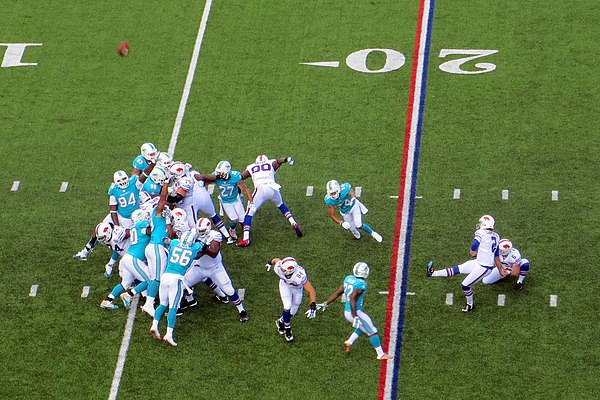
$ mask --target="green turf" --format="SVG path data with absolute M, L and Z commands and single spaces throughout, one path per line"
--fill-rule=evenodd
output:
M 596 209 L 600 202 L 595 186 L 598 146 L 594 117 L 599 105 L 596 74 L 599 6 L 592 2 L 491 2 L 478 1 L 436 2 L 417 193 L 408 290 L 417 294 L 408 297 L 398 397 L 407 399 L 520 398 L 594 399 L 600 396 L 594 374 L 598 367 L 596 286 L 589 277 L 597 257 Z M 361 337 L 348 357 L 340 346 L 352 331 L 338 302 L 309 322 L 304 316 L 308 298 L 293 322 L 296 342 L 285 343 L 273 324 L 281 311 L 276 276 L 262 267 L 268 258 L 293 255 L 305 266 L 321 302 L 332 293 L 359 259 L 372 266 L 365 309 L 383 332 L 388 298 L 376 292 L 387 290 L 393 238 L 398 186 L 418 2 L 353 1 L 346 4 L 330 1 L 214 1 L 175 156 L 208 173 L 223 158 L 239 171 L 263 152 L 272 157 L 293 155 L 297 165 L 284 165 L 278 174 L 283 196 L 306 233 L 300 240 L 272 204 L 266 204 L 255 217 L 251 248 L 223 248 L 224 261 L 237 288 L 245 288 L 250 323 L 239 324 L 234 306 L 218 304 L 203 287 L 199 289 L 200 306 L 179 318 L 174 336 L 180 345 L 173 349 L 149 338 L 150 320 L 138 312 L 118 398 L 336 399 L 377 397 L 380 364 L 367 340 Z M 6 367 L 0 371 L 0 398 L 108 398 L 127 315 L 124 310 L 104 311 L 97 305 L 119 280 L 101 276 L 110 252 L 98 247 L 87 263 L 70 260 L 108 209 L 106 190 L 116 169 L 128 170 L 142 143 L 151 140 L 161 151 L 168 148 L 204 2 L 51 2 L 9 0 L 0 15 L 1 43 L 44 43 L 26 51 L 24 62 L 38 62 L 38 67 L 0 68 L 0 136 L 2 156 L 0 199 L 6 206 L 0 222 L 0 261 L 8 277 L 0 285 L 4 296 L 0 314 L 1 355 Z M 533 267 L 523 292 L 515 293 L 512 283 L 475 287 L 477 310 L 470 315 L 461 314 L 460 278 L 426 280 L 423 267 L 431 257 L 441 267 L 465 261 L 476 220 L 484 213 L 495 215 L 499 234 L 510 237 Z M 333 178 L 363 187 L 362 200 L 370 210 L 365 220 L 386 238 L 381 245 L 367 237 L 357 241 L 330 220 L 322 199 L 327 181 Z M 440 49 L 499 49 L 481 61 L 496 63 L 496 71 L 480 75 L 453 75 L 438 70 Z M 361 74 L 344 65 L 348 54 L 365 48 L 390 48 L 404 53 L 407 65 L 393 73 Z M 301 66 L 300 62 L 340 61 L 340 68 Z M 129 57 L 118 58 L 115 48 L 124 39 L 131 45 Z M 382 54 L 371 54 L 366 64 L 373 69 L 383 66 Z M 443 305 L 447 292 L 454 292 L 455 306 Z M 507 294 L 505 308 L 495 306 L 499 293 Z M 558 308 L 548 307 L 550 294 L 558 294 Z M 40 285 L 36 298 L 27 296 L 32 283 Z M 81 299 L 82 286 L 92 286 L 88 299 Z M 22 181 L 18 193 L 9 192 L 14 180 Z M 550 201 L 551 190 L 560 190 L 559 202 Z M 462 189 L 461 200 L 451 199 L 454 188 Z M 62 181 L 70 182 L 67 193 L 58 193 Z M 510 189 L 510 200 L 500 200 L 502 189 Z M 315 187 L 314 197 L 304 196 L 308 185 Z

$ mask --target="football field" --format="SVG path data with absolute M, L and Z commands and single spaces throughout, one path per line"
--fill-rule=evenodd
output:
M 596 374 L 600 363 L 598 287 L 595 271 L 600 236 L 596 174 L 600 164 L 596 116 L 600 107 L 599 53 L 600 4 L 593 1 L 386 1 L 282 1 L 196 0 L 105 2 L 7 0 L 0 15 L 0 200 L 6 205 L 0 219 L 0 263 L 3 269 L 0 335 L 0 399 L 167 399 L 395 399 L 596 399 L 600 397 Z M 98 304 L 121 279 L 102 276 L 111 252 L 99 244 L 86 262 L 71 259 L 109 210 L 107 190 L 117 169 L 131 172 L 131 163 L 145 141 L 208 174 L 221 159 L 240 172 L 259 155 L 296 158 L 295 165 L 284 164 L 276 176 L 284 199 L 305 233 L 299 239 L 275 206 L 267 202 L 254 217 L 251 247 L 222 246 L 223 259 L 236 288 L 242 290 L 250 321 L 241 325 L 234 305 L 218 303 L 205 286 L 195 288 L 199 305 L 176 319 L 177 348 L 150 339 L 150 318 L 135 309 L 103 310 Z M 287 344 L 273 323 L 282 313 L 277 276 L 263 267 L 268 259 L 293 256 L 304 266 L 321 302 L 334 292 L 359 260 L 370 265 L 365 308 L 394 359 L 382 365 L 365 336 L 346 355 L 342 346 L 353 330 L 343 315 L 343 304 L 337 301 L 313 320 L 307 319 L 308 295 L 292 323 L 296 340 Z M 516 290 L 514 278 L 492 285 L 475 284 L 475 311 L 463 314 L 462 277 L 426 278 L 425 267 L 431 259 L 439 269 L 466 262 L 476 223 L 482 214 L 493 214 L 499 235 L 510 239 L 532 266 L 522 290 Z M 352 183 L 369 211 L 363 219 L 385 238 L 380 244 L 366 234 L 359 240 L 330 220 L 323 198 L 329 179 Z M 130 54 L 119 58 L 116 49 L 121 41 L 129 42 Z

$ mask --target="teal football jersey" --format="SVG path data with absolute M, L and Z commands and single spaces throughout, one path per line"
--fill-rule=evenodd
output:
M 350 196 L 349 193 L 352 187 L 350 183 L 346 182 L 340 185 L 340 193 L 337 199 L 332 198 L 329 194 L 325 195 L 324 200 L 327 206 L 334 206 L 340 207 L 340 213 L 346 214 L 350 212 L 355 203 L 355 198 Z
M 238 199 L 240 191 L 237 183 L 241 181 L 241 173 L 237 171 L 231 171 L 229 179 L 225 180 L 221 179 L 216 179 L 216 183 L 219 188 L 220 193 L 219 197 L 223 203 L 233 203 Z M 216 175 L 216 172 L 212 173 Z
M 153 208 L 151 212 L 151 222 L 152 230 L 151 234 L 150 243 L 155 244 L 164 244 L 164 238 L 168 237 L 168 233 L 167 226 L 165 218 L 161 215 L 162 216 L 156 216 L 156 208 Z
M 136 258 L 141 260 L 146 261 L 145 252 L 145 247 L 149 244 L 150 240 L 150 235 L 145 233 L 145 229 L 150 226 L 150 221 L 140 221 L 135 224 L 130 230 L 130 239 L 131 243 L 127 253 Z
M 162 187 L 154 182 L 151 178 L 147 178 L 144 183 L 142 189 L 143 190 L 147 193 L 152 196 L 157 196 L 160 194 Z
M 141 155 L 139 155 L 133 160 L 132 164 L 134 168 L 140 171 L 143 171 L 149 165 L 145 158 Z
M 183 276 L 191 265 L 195 257 L 202 249 L 202 244 L 196 243 L 189 248 L 181 246 L 181 243 L 179 239 L 175 239 L 171 241 L 167 265 L 165 272 L 167 273 L 171 273 Z
M 108 195 L 114 197 L 117 203 L 117 213 L 126 218 L 131 218 L 131 214 L 139 207 L 139 187 L 137 187 L 138 183 L 138 176 L 136 175 L 129 178 L 129 185 L 126 189 L 122 189 L 113 183 L 108 190 Z
M 346 301 L 345 307 L 345 311 L 351 311 L 350 302 L 350 297 L 354 291 L 360 289 L 364 292 L 357 298 L 356 305 L 356 309 L 357 311 L 362 309 L 364 296 L 368 287 L 368 286 L 365 280 L 356 277 L 352 275 L 348 275 L 344 280 L 343 284 L 344 290 L 344 294 Z

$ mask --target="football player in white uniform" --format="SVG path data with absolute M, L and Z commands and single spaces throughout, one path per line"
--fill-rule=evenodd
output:
M 274 203 L 288 220 L 298 237 L 301 237 L 303 233 L 288 207 L 283 201 L 280 191 L 281 186 L 276 182 L 275 177 L 277 171 L 283 163 L 294 164 L 294 159 L 290 157 L 286 157 L 277 159 L 270 159 L 265 155 L 259 155 L 254 163 L 247 166 L 246 170 L 243 171 L 241 176 L 242 180 L 251 177 L 254 185 L 254 191 L 252 195 L 253 201 L 248 205 L 244 221 L 243 236 L 243 240 L 235 244 L 239 247 L 246 247 L 250 245 L 250 235 L 252 219 L 255 214 L 265 201 L 270 201 Z
M 201 256 L 193 262 L 191 268 L 189 268 L 184 277 L 184 283 L 186 287 L 191 288 L 200 282 L 209 278 L 225 293 L 237 308 L 240 322 L 247 322 L 249 318 L 242 302 L 222 262 L 222 256 L 220 252 L 222 239 L 221 233 L 211 230 L 211 221 L 207 218 L 200 218 L 196 226 L 196 230 L 198 234 L 198 241 L 203 244 L 203 248 L 201 252 Z M 193 302 L 193 292 L 187 298 L 187 302 Z
M 272 266 L 274 271 L 280 279 L 279 284 L 279 288 L 281 299 L 283 303 L 283 309 L 281 317 L 275 321 L 279 334 L 284 335 L 286 341 L 290 342 L 294 340 L 293 332 L 291 326 L 291 318 L 297 313 L 298 309 L 302 302 L 304 291 L 305 290 L 309 293 L 310 303 L 310 309 L 305 313 L 309 319 L 313 319 L 316 315 L 317 310 L 316 305 L 316 292 L 313 286 L 308 279 L 307 273 L 303 267 L 299 265 L 295 259 L 291 257 L 287 257 L 282 259 L 277 258 L 270 260 L 266 265 L 268 271 Z
M 95 230 L 95 233 L 99 242 L 108 246 L 112 250 L 116 252 L 121 256 L 125 255 L 130 245 L 130 235 L 129 230 L 120 226 L 116 226 L 111 223 L 101 222 L 103 223 L 98 224 Z M 113 289 L 109 295 L 101 302 L 100 307 L 107 309 L 117 309 L 118 305 L 112 304 L 115 298 L 125 291 L 125 289 L 121 284 L 117 284 Z
M 506 272 L 506 277 L 513 276 L 518 276 L 516 287 L 519 290 L 523 288 L 523 284 L 526 277 L 529 273 L 530 264 L 528 259 L 522 258 L 520 251 L 513 246 L 512 242 L 508 239 L 501 239 L 499 245 L 500 260 Z M 492 284 L 502 279 L 502 277 L 497 269 L 494 269 L 490 274 L 483 279 L 483 284 Z
M 484 215 L 479 220 L 470 251 L 470 255 L 477 258 L 449 268 L 438 270 L 433 269 L 433 261 L 428 262 L 426 277 L 449 277 L 458 274 L 467 274 L 467 276 L 462 282 L 462 288 L 466 298 L 466 304 L 462 311 L 467 312 L 472 311 L 474 307 L 472 286 L 490 274 L 495 266 L 500 276 L 505 277 L 505 271 L 499 256 L 499 243 L 500 239 L 498 234 L 494 232 L 495 220 L 489 215 Z
M 186 211 L 189 229 L 193 229 L 198 221 L 198 212 L 201 212 L 209 217 L 217 228 L 226 239 L 228 244 L 234 243 L 235 239 L 231 238 L 225 225 L 216 212 L 212 199 L 210 195 L 204 186 L 204 182 L 197 180 L 196 176 L 202 176 L 196 171 L 191 171 L 191 165 L 176 161 L 171 164 L 169 170 L 173 178 L 173 184 L 169 198 L 169 202 Z

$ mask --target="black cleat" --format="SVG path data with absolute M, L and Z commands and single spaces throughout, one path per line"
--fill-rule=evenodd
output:
M 466 313 L 470 312 L 474 309 L 474 305 L 469 304 L 467 303 L 463 309 L 462 307 L 462 312 Z
M 289 342 L 293 341 L 294 339 L 293 333 L 291 327 L 289 328 L 285 328 L 284 336 L 286 341 Z
M 297 236 L 300 237 L 304 236 L 303 235 L 303 233 L 298 224 L 296 223 L 297 224 L 293 224 L 292 227 L 295 231 Z
M 190 301 L 188 300 L 184 297 L 181 301 L 179 308 L 179 309 L 183 310 L 197 306 L 197 300 L 193 299 Z
M 276 325 L 278 330 L 279 334 L 282 335 L 285 333 L 285 327 L 283 322 L 279 319 L 278 318 L 275 322 Z
M 244 310 L 242 310 L 239 314 L 239 319 L 241 323 L 244 323 L 248 321 L 249 319 L 249 317 L 246 311 Z
M 522 290 L 523 288 L 523 283 L 517 282 L 516 285 L 516 289 L 518 290 Z
M 435 271 L 433 267 L 433 262 L 434 261 L 430 260 L 427 266 L 427 271 L 426 275 L 427 277 L 431 277 L 434 271 Z
M 215 295 L 215 298 L 220 302 L 224 304 L 228 304 L 229 303 L 229 299 L 227 295 L 221 296 Z

